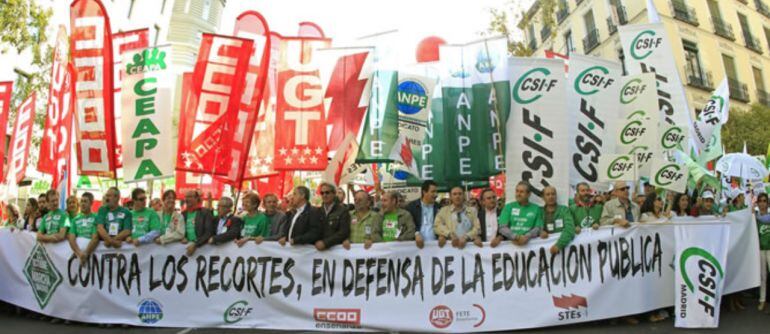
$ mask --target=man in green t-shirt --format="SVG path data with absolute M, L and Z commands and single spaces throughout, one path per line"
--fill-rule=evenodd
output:
M 587 182 L 579 182 L 576 187 L 577 193 L 575 197 L 574 203 L 570 205 L 570 210 L 573 214 L 575 225 L 575 232 L 580 233 L 581 229 L 593 227 L 594 224 L 599 224 L 603 208 L 603 204 L 592 200 L 591 188 Z
M 151 243 L 165 231 L 165 229 L 156 211 L 147 207 L 147 195 L 144 189 L 140 188 L 135 188 L 132 192 L 131 196 L 133 203 L 133 210 L 131 212 L 132 234 L 126 241 L 137 247 L 142 244 Z
M 104 204 L 98 211 L 96 221 L 97 229 L 99 236 L 103 240 L 106 247 L 120 248 L 122 244 L 132 233 L 132 216 L 130 211 L 120 205 L 120 190 L 116 187 L 109 188 L 104 197 Z
M 89 192 L 84 192 L 80 199 L 80 213 L 72 220 L 68 235 L 69 243 L 75 255 L 80 259 L 81 263 L 85 263 L 98 245 L 99 240 L 96 228 L 96 216 L 91 209 L 94 199 L 93 194 Z M 90 239 L 85 251 L 81 250 L 76 240 L 80 237 Z
M 524 181 L 520 181 L 515 188 L 515 195 L 516 201 L 506 204 L 501 213 L 499 220 L 499 235 L 492 241 L 491 246 L 495 247 L 501 242 L 503 237 L 511 241 L 518 246 L 526 245 L 530 239 L 537 237 L 543 227 L 542 209 L 537 205 L 529 202 L 530 192 L 530 184 Z
M 59 200 L 59 195 L 57 191 L 52 189 L 46 193 L 46 201 L 48 212 L 43 217 L 40 226 L 38 226 L 37 239 L 39 242 L 46 243 L 56 243 L 64 240 L 70 223 L 68 214 L 65 211 L 58 208 Z

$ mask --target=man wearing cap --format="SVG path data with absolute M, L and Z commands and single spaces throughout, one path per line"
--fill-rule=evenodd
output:
M 617 225 L 623 227 L 629 227 L 631 222 L 638 221 L 640 209 L 638 205 L 629 200 L 629 188 L 625 181 L 616 181 L 613 187 L 613 199 L 604 204 L 602 215 L 600 221 L 600 225 Z M 592 227 L 597 230 L 598 225 L 594 224 Z
M 693 209 L 693 216 L 696 217 L 700 216 L 713 215 L 715 216 L 720 214 L 719 207 L 715 203 L 715 199 L 713 191 L 709 190 L 705 190 L 701 195 L 701 199 L 700 204 Z

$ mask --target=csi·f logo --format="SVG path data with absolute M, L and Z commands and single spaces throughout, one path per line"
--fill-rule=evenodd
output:
M 669 150 L 674 148 L 678 145 L 684 140 L 684 136 L 682 128 L 678 127 L 671 127 L 665 131 L 661 137 L 661 147 L 666 150 Z
M 579 74 L 574 82 L 574 88 L 576 92 L 581 95 L 591 95 L 597 93 L 601 89 L 605 89 L 616 81 L 608 76 L 609 71 L 606 67 L 600 66 L 594 66 L 584 70 Z
M 637 78 L 629 81 L 623 86 L 620 92 L 620 102 L 623 104 L 627 104 L 631 103 L 637 99 L 640 94 L 646 90 L 646 85 L 642 84 L 641 79 Z
M 513 89 L 513 96 L 515 101 L 520 104 L 528 104 L 536 101 L 542 97 L 542 93 L 551 91 L 556 86 L 557 80 L 549 78 L 551 71 L 543 67 L 539 67 L 530 70 L 523 74 L 516 83 Z
M 666 186 L 676 181 L 679 181 L 684 175 L 682 172 L 682 167 L 676 164 L 667 164 L 656 173 L 655 178 L 656 183 L 662 186 Z
M 724 277 L 724 273 L 720 263 L 710 252 L 698 247 L 691 247 L 686 249 L 681 253 L 679 263 L 679 271 L 686 286 L 690 293 L 694 294 L 698 294 L 698 304 L 701 305 L 706 313 L 713 317 L 717 303 L 717 288 L 718 284 Z M 691 270 L 688 270 L 687 262 L 691 258 L 697 261 L 695 266 L 690 266 Z M 690 277 L 697 277 L 697 290 Z
M 652 30 L 644 30 L 637 35 L 633 40 L 630 47 L 630 53 L 634 59 L 641 60 L 646 58 L 657 48 L 662 44 L 662 37 L 656 37 L 656 33 Z
M 139 53 L 134 54 L 132 63 L 127 64 L 126 71 L 129 74 L 134 74 L 161 70 L 165 70 L 167 66 L 165 62 L 166 53 L 165 51 L 161 51 L 157 48 L 153 48 L 151 49 L 146 49 Z
M 614 180 L 619 178 L 629 172 L 633 169 L 633 163 L 631 157 L 626 155 L 618 157 L 609 163 L 606 173 L 609 179 Z
M 639 119 L 634 118 L 634 116 L 639 115 L 643 118 L 646 114 L 643 110 L 637 110 L 627 117 L 628 120 L 630 120 L 624 127 L 620 133 L 620 140 L 623 145 L 629 145 L 634 143 L 646 133 L 646 129 L 642 121 Z

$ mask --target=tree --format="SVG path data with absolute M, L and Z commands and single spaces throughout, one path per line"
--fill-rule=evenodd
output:
M 486 34 L 497 34 L 505 36 L 508 41 L 508 52 L 514 56 L 526 57 L 531 56 L 534 52 L 524 40 L 514 40 L 514 34 L 522 35 L 523 31 L 519 27 L 527 26 L 531 22 L 539 22 L 544 26 L 551 27 L 551 37 L 555 36 L 556 32 L 556 21 L 554 17 L 556 8 L 562 5 L 557 5 L 556 0 L 541 0 L 534 3 L 533 7 L 539 15 L 534 15 L 530 18 L 523 10 L 520 4 L 515 7 L 501 9 L 493 8 L 489 10 L 491 18 Z M 512 13 L 512 17 L 518 23 L 512 28 L 508 25 L 510 24 L 508 12 Z
M 726 153 L 737 152 L 741 152 L 745 141 L 747 150 L 750 155 L 765 155 L 770 141 L 770 130 L 767 129 L 770 122 L 770 108 L 759 104 L 752 104 L 748 110 L 739 110 L 735 109 L 731 110 L 728 121 L 722 128 L 722 136 L 723 146 Z

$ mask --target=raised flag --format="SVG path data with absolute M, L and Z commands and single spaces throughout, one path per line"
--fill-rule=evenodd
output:
M 415 74 L 409 69 L 403 69 L 399 74 L 399 82 L 397 90 L 398 128 L 399 136 L 391 151 L 390 158 L 395 162 L 399 163 L 418 179 L 420 175 L 416 156 L 421 154 L 429 115 L 431 111 L 431 102 L 437 80 L 421 75 Z M 424 69 L 424 65 L 418 64 L 419 69 Z
M 1 129 L 0 138 L 0 184 L 4 180 L 6 173 L 5 167 L 6 159 L 6 132 L 8 120 L 10 112 L 10 108 L 13 84 L 12 80 L 7 82 L 0 82 L 0 131 Z
M 114 116 L 113 71 L 113 58 L 112 37 L 109 17 L 100 0 L 74 0 L 70 6 L 70 25 L 71 29 L 70 44 L 71 58 L 75 68 L 75 108 L 77 120 L 77 146 L 79 174 L 84 175 L 102 176 L 116 178 L 117 158 L 115 154 L 116 141 Z
M 8 158 L 9 168 L 3 181 L 12 182 L 18 184 L 24 179 L 27 165 L 32 136 L 35 112 L 35 103 L 36 95 L 34 92 L 28 96 L 17 110 L 16 119 L 13 132 L 11 139 Z M 11 175 L 15 175 L 15 180 L 7 180 L 7 175 Z
M 113 73 L 114 113 L 116 136 L 116 167 L 119 168 L 123 166 L 122 142 L 123 138 L 121 122 L 122 123 L 121 97 L 122 79 L 121 73 L 122 69 L 122 57 L 126 52 L 145 48 L 149 47 L 149 28 L 145 28 L 135 30 L 120 32 L 113 34 Z
M 724 79 L 712 95 L 693 124 L 693 140 L 699 153 L 699 161 L 704 164 L 707 162 L 717 158 L 721 153 L 721 126 L 726 123 L 729 116 L 729 94 L 728 80 Z
M 314 49 L 330 47 L 331 42 L 329 38 L 285 37 L 273 33 L 278 44 L 279 55 L 276 65 L 277 74 L 276 111 L 276 129 L 282 129 L 275 132 L 274 158 L 274 170 L 325 170 L 327 163 L 326 123 L 318 60 L 314 55 Z
M 621 117 L 616 124 L 616 128 L 613 132 L 616 144 L 616 154 L 633 154 L 636 159 L 636 176 L 650 177 L 650 164 L 653 153 L 657 150 L 658 130 L 659 114 L 655 97 L 656 82 L 653 74 L 645 73 L 621 78 L 623 82 L 619 96 Z
M 652 162 L 651 169 L 650 183 L 654 186 L 659 188 L 673 191 L 679 193 L 684 193 L 686 190 L 689 171 L 686 165 L 669 161 L 660 156 Z
M 352 179 L 356 175 L 350 175 L 354 172 L 358 170 L 356 169 L 350 170 L 349 168 L 353 166 L 362 166 L 354 162 L 359 149 L 354 134 L 348 134 L 345 139 L 336 151 L 332 159 L 329 163 L 323 175 L 323 181 L 337 185 L 341 185 Z
M 626 181 L 635 181 L 636 179 L 635 163 L 634 156 L 630 154 L 623 155 L 613 154 L 605 154 L 600 157 L 599 162 L 599 181 L 603 182 Z
M 377 70 L 372 74 L 370 99 L 361 135 L 358 157 L 356 159 L 357 163 L 380 162 L 387 162 L 391 161 L 389 156 L 398 137 L 398 111 L 396 107 L 397 102 L 398 76 L 398 71 Z
M 684 149 L 687 145 L 689 137 L 689 130 L 685 127 L 672 125 L 665 123 L 659 123 L 658 136 L 658 152 L 669 152 L 678 149 Z

